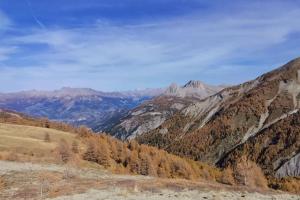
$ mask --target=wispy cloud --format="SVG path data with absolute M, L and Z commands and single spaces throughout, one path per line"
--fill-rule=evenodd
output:
M 0 10 L 0 31 L 2 31 L 10 27 L 12 24 L 11 20 L 7 17 L 7 15 Z
M 47 27 L 36 17 L 38 16 L 36 16 L 34 11 L 30 0 L 25 0 L 28 6 L 29 11 L 33 19 L 40 28 L 44 29 Z
M 42 87 L 39 89 L 55 88 L 65 85 L 80 87 L 91 87 L 104 90 L 130 89 L 138 87 L 156 87 L 163 86 L 171 82 L 177 81 L 182 83 L 189 79 L 200 79 L 216 84 L 227 82 L 234 83 L 251 78 L 295 56 L 300 49 L 294 45 L 292 35 L 300 33 L 300 26 L 298 20 L 300 16 L 300 8 L 289 4 L 260 5 L 254 3 L 251 8 L 235 7 L 232 13 L 223 12 L 204 15 L 195 14 L 152 21 L 146 21 L 137 23 L 120 25 L 105 19 L 98 19 L 93 23 L 77 28 L 55 27 L 44 29 L 28 29 L 26 33 L 9 36 L 4 40 L 0 38 L 0 44 L 15 48 L 2 50 L 2 62 L 8 67 L 0 69 L 0 74 L 4 73 L 11 77 L 18 78 L 25 88 L 36 87 Z M 233 74 L 240 73 L 240 75 L 233 77 L 228 74 L 224 77 L 229 70 Z M 0 86 L 5 82 L 9 80 L 0 80 Z M 284 50 L 293 48 L 289 53 Z M 13 49 L 18 47 L 18 53 Z M 280 8 L 284 12 L 277 12 Z M 266 9 L 257 9 L 259 6 Z M 265 64 L 269 67 L 262 68 Z
M 3 61 L 8 60 L 6 59 L 10 59 L 10 55 L 15 53 L 17 51 L 17 47 L 12 46 L 9 46 L 5 47 L 0 47 L 0 62 Z

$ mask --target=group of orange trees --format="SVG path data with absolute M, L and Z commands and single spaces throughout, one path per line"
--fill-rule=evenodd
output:
M 8 123 L 41 127 L 50 128 L 77 134 L 80 139 L 86 146 L 86 152 L 79 152 L 80 156 L 85 160 L 97 163 L 117 173 L 128 173 L 161 177 L 168 178 L 180 178 L 193 179 L 202 178 L 212 180 L 220 179 L 221 174 L 220 170 L 214 167 L 198 162 L 176 156 L 154 147 L 138 144 L 135 140 L 129 141 L 121 141 L 105 134 L 96 134 L 86 127 L 75 127 L 59 122 L 54 122 L 47 119 L 42 119 L 30 117 L 22 114 L 9 111 L 0 111 L 0 123 Z M 65 161 L 66 161 L 71 148 L 67 147 L 67 143 L 62 140 L 60 147 L 61 155 L 63 155 Z M 46 136 L 45 141 L 49 140 Z
M 139 144 L 134 140 L 124 142 L 103 134 L 99 135 L 93 135 L 87 138 L 87 149 L 83 156 L 83 159 L 97 163 L 116 172 L 123 173 L 129 173 L 154 176 L 169 178 L 179 178 L 194 179 L 201 178 L 214 180 L 218 179 L 221 173 L 218 169 L 209 166 L 201 163 L 186 159 L 167 153 L 166 151 L 157 149 L 157 148 Z
M 125 173 L 145 175 L 166 178 L 180 178 L 196 180 L 200 179 L 219 182 L 232 185 L 239 184 L 256 187 L 265 188 L 275 183 L 276 188 L 291 191 L 299 189 L 298 185 L 288 179 L 283 181 L 281 180 L 267 180 L 259 167 L 254 163 L 246 159 L 239 161 L 237 166 L 231 166 L 225 169 L 220 169 L 204 163 L 177 156 L 155 147 L 150 146 L 137 143 L 135 140 L 127 141 L 121 141 L 105 134 L 97 134 L 85 127 L 74 127 L 63 123 L 50 121 L 47 119 L 41 119 L 33 118 L 17 113 L 11 113 L 0 110 L 0 123 L 8 123 L 41 127 L 50 128 L 73 133 L 79 138 L 86 147 L 84 152 L 78 151 L 78 144 L 74 143 L 70 148 L 64 140 L 60 146 L 60 151 L 64 162 L 67 162 L 70 152 L 75 153 L 82 159 L 99 164 L 112 171 L 118 173 Z

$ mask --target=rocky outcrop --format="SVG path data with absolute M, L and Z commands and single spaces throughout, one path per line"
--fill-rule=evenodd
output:
M 282 165 L 276 172 L 276 177 L 280 178 L 289 176 L 298 177 L 300 176 L 300 153 L 299 153 L 293 157 Z
M 106 131 L 115 137 L 123 140 L 127 139 L 131 139 L 136 137 L 144 133 L 146 133 L 157 128 L 173 115 L 195 100 L 196 99 L 190 98 L 184 98 L 165 96 L 161 96 L 156 98 L 155 98 L 142 104 L 136 108 L 129 112 L 127 116 L 121 119 L 111 128 Z
M 157 97 L 152 100 L 148 101 L 129 112 L 127 116 L 116 123 L 116 125 L 110 129 L 107 129 L 107 131 L 114 136 L 123 139 L 131 139 L 136 137 L 142 134 L 153 130 L 157 128 L 161 125 L 167 120 L 171 118 L 174 114 L 183 110 L 188 106 L 204 98 L 214 94 L 219 91 L 220 91 L 222 87 L 210 86 L 199 81 L 189 81 L 188 83 L 181 87 L 176 84 L 171 84 L 163 94 Z M 167 133 L 166 129 L 160 133 Z
M 216 86 L 208 85 L 200 81 L 189 81 L 188 83 L 183 86 L 182 87 L 177 85 L 176 83 L 171 84 L 166 90 L 163 95 L 181 97 L 181 98 L 188 97 L 193 97 L 197 98 L 202 99 L 209 96 L 214 94 L 218 92 L 224 88 L 225 87 L 220 86 Z

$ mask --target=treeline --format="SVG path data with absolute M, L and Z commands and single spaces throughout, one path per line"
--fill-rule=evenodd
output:
M 7 123 L 21 125 L 33 126 L 53 129 L 67 132 L 76 133 L 80 135 L 85 135 L 90 134 L 93 132 L 88 128 L 83 126 L 77 127 L 72 126 L 65 123 L 61 122 L 50 121 L 49 119 L 45 118 L 38 118 L 30 117 L 26 115 L 19 113 L 11 111 L 1 110 L 0 108 L 0 123 Z
M 166 151 L 157 149 L 157 148 L 144 145 L 140 145 L 135 141 L 123 142 L 106 135 L 102 134 L 100 135 L 91 135 L 86 138 L 87 146 L 86 152 L 84 153 L 83 158 L 85 160 L 97 163 L 115 172 L 124 173 L 129 173 L 153 176 L 167 178 L 175 178 L 196 179 L 201 178 L 214 181 L 222 179 L 222 174 L 220 170 L 211 166 L 183 158 L 167 153 Z

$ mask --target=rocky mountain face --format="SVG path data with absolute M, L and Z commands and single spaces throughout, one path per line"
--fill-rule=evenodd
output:
M 129 112 L 126 117 L 120 119 L 116 124 L 112 124 L 110 127 L 105 130 L 117 138 L 124 139 L 131 139 L 137 136 L 155 129 L 169 119 L 178 112 L 184 108 L 204 98 L 214 94 L 224 88 L 220 86 L 211 86 L 201 82 L 202 81 L 190 81 L 183 86 L 179 86 L 175 84 L 171 84 L 165 91 L 163 94 L 151 100 L 147 101 Z M 160 132 L 164 133 L 165 131 L 163 128 Z
M 192 97 L 200 99 L 202 99 L 216 93 L 217 92 L 223 89 L 225 87 L 220 86 L 216 86 L 208 85 L 200 81 L 196 81 L 192 80 L 193 81 L 190 81 L 182 87 L 177 85 L 176 83 L 171 84 L 164 93 L 164 95 L 169 96 L 182 97 L 180 98 L 188 97 Z
M 198 100 L 184 107 L 162 123 L 155 129 L 141 135 L 137 138 L 139 142 L 153 145 L 164 149 L 172 153 L 224 167 L 233 165 L 244 157 L 257 163 L 263 170 L 266 175 L 274 177 L 299 176 L 300 138 L 300 57 L 275 70 L 261 76 L 254 80 L 235 86 L 226 88 L 219 92 L 202 100 Z
M 163 89 L 149 89 L 141 91 L 119 92 L 115 92 L 107 93 L 85 88 L 61 88 L 63 89 L 52 91 L 38 91 L 34 90 L 15 93 L 0 94 L 0 108 L 13 110 L 27 114 L 36 117 L 46 117 L 52 120 L 60 121 L 75 125 L 85 125 L 93 129 L 102 130 L 111 123 L 123 116 L 131 109 L 132 109 L 146 100 L 150 99 L 162 93 Z

